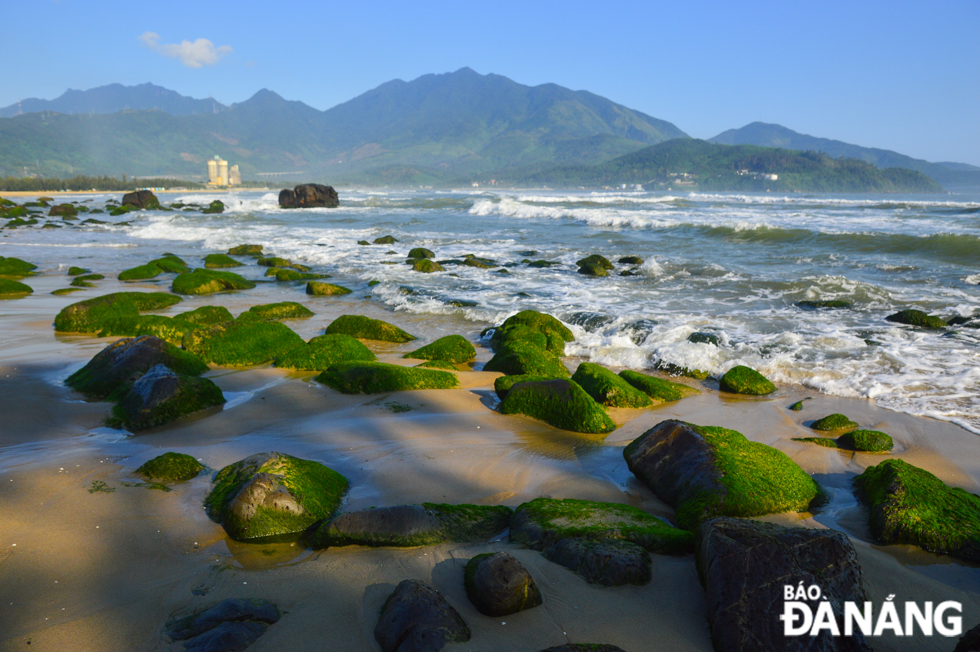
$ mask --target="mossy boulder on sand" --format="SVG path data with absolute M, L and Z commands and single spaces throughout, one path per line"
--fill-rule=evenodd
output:
M 321 282 L 311 281 L 306 285 L 306 294 L 316 296 L 339 296 L 351 294 L 351 290 L 341 286 L 333 284 Z
M 557 356 L 533 344 L 525 342 L 511 342 L 495 354 L 493 358 L 485 364 L 483 371 L 493 371 L 511 375 L 532 375 L 553 378 L 566 378 L 570 376 L 568 370 Z
M 165 273 L 174 273 L 178 274 L 190 271 L 189 266 L 182 260 L 178 257 L 171 255 L 166 255 L 162 257 L 151 261 L 143 265 L 124 270 L 118 275 L 119 280 L 126 281 L 139 280 L 143 280 L 155 277 Z
M 624 449 L 624 456 L 630 470 L 662 500 L 675 508 L 679 525 L 690 530 L 703 520 L 717 516 L 753 516 L 791 511 L 805 512 L 815 500 L 822 497 L 818 484 L 784 453 L 764 444 L 752 442 L 736 431 L 718 427 L 696 425 L 667 419 L 637 438 Z
M 885 317 L 887 321 L 925 328 L 936 329 L 943 329 L 948 326 L 947 322 L 940 318 L 929 315 L 923 311 L 912 309 L 907 309 Z
M 304 346 L 305 342 L 300 336 L 280 322 L 260 320 L 256 321 L 225 322 L 190 331 L 183 337 L 182 344 L 183 348 L 208 362 L 224 366 L 250 366 L 272 361 L 294 349 Z
M 212 254 L 208 254 L 204 260 L 206 269 L 211 269 L 229 268 L 242 266 L 244 264 L 225 254 L 216 253 Z
M 262 256 L 263 245 L 255 244 L 243 244 L 230 248 L 227 253 L 230 255 L 251 256 Z
M 648 584 L 652 577 L 652 566 L 649 553 L 643 548 L 629 541 L 610 539 L 597 540 L 579 537 L 570 537 L 562 540 L 543 552 L 543 556 L 550 561 L 565 567 L 586 579 L 590 583 L 605 586 L 620 586 L 628 584 L 641 585 Z
M 368 362 L 354 361 L 337 363 L 328 367 L 316 377 L 317 381 L 340 392 L 348 394 L 375 394 L 398 391 L 406 391 L 422 389 L 449 389 L 457 387 L 459 383 L 457 376 L 452 372 L 430 369 L 407 367 L 380 362 Z
M 216 522 L 220 523 L 231 537 L 238 540 L 247 540 L 302 532 L 318 521 L 331 518 L 337 510 L 349 487 L 348 480 L 337 472 L 319 463 L 276 452 L 256 454 L 223 468 L 214 478 L 213 487 L 204 502 L 208 516 Z
M 400 343 L 406 342 L 416 339 L 416 337 L 389 323 L 359 315 L 342 315 L 325 328 L 325 334 L 345 334 L 360 339 L 386 341 Z
M 161 425 L 197 411 L 223 404 L 225 400 L 220 389 L 210 380 L 176 373 L 160 363 L 145 373 L 122 393 L 107 422 L 112 427 L 123 427 L 136 431 Z
M 526 382 L 532 382 L 552 380 L 552 377 L 530 375 L 526 374 L 520 375 L 509 375 L 501 376 L 495 379 L 494 384 L 495 392 L 500 400 L 503 400 L 512 387 L 516 384 Z
M 190 455 L 172 452 L 168 452 L 154 458 L 141 465 L 134 473 L 150 480 L 156 480 L 164 482 L 184 482 L 197 476 L 205 467 Z
M 182 301 L 180 297 L 167 293 L 120 292 L 106 295 L 71 304 L 60 311 L 53 322 L 56 332 L 72 332 L 91 333 L 100 331 L 108 320 L 126 317 L 138 317 L 140 312 L 162 310 Z
M 481 614 L 493 617 L 505 616 L 538 606 L 542 603 L 541 593 L 529 572 L 516 558 L 505 552 L 480 554 L 470 559 L 464 570 L 464 585 L 468 598 Z
M 281 368 L 311 371 L 321 371 L 339 362 L 352 361 L 374 361 L 377 357 L 365 345 L 355 338 L 345 335 L 336 335 L 324 335 L 312 338 L 305 346 L 300 346 L 289 351 L 275 360 L 275 366 Z
M 643 392 L 637 389 L 613 372 L 595 363 L 582 362 L 571 379 L 577 383 L 597 402 L 603 405 L 613 407 L 638 408 L 646 407 L 652 404 L 651 399 Z
M 524 310 L 510 317 L 500 326 L 493 329 L 490 344 L 492 350 L 499 351 L 511 343 L 519 341 L 532 343 L 557 355 L 563 355 L 566 342 L 574 341 L 574 336 L 568 328 L 553 316 L 532 310 Z
M 572 499 L 537 498 L 521 505 L 515 511 L 511 522 L 509 538 L 511 542 L 518 543 L 539 551 L 547 550 L 562 540 L 573 537 L 601 540 L 612 539 L 629 541 L 657 554 L 685 554 L 693 549 L 693 538 L 690 532 L 676 528 L 660 519 L 632 506 L 616 503 L 609 503 Z
M 448 335 L 403 356 L 405 358 L 427 360 L 442 360 L 456 364 L 462 364 L 474 360 L 476 356 L 476 351 L 472 344 L 460 335 Z
M 842 435 L 837 439 L 837 444 L 840 448 L 862 452 L 885 452 L 890 451 L 893 447 L 893 440 L 889 435 L 881 431 L 858 429 Z
M 833 413 L 813 422 L 810 427 L 815 430 L 822 431 L 830 431 L 851 428 L 857 428 L 858 424 L 852 421 L 844 415 L 839 413 Z
M 33 270 L 37 269 L 37 266 L 17 258 L 11 257 L 4 257 L 0 256 L 0 276 L 27 277 Z
M 33 293 L 33 289 L 29 286 L 23 283 L 13 280 L 0 278 L 0 295 L 8 295 L 29 294 Z
M 292 269 L 276 268 L 269 268 L 266 272 L 265 277 L 275 277 L 277 282 L 304 281 L 326 278 L 330 278 L 330 275 L 317 273 L 301 272 Z M 310 294 L 309 290 L 307 293 Z
M 317 548 L 353 545 L 376 546 L 411 547 L 449 542 L 463 542 L 486 541 L 509 527 L 512 511 L 509 507 L 497 506 L 459 505 L 426 503 L 421 505 L 403 505 L 391 507 L 374 508 L 341 514 L 333 519 L 320 525 L 310 537 L 310 544 Z
M 234 318 L 228 309 L 222 306 L 203 306 L 196 309 L 179 314 L 175 318 L 187 323 L 202 326 L 208 326 L 214 324 L 233 320 Z
M 594 401 L 578 384 L 571 380 L 557 378 L 551 380 L 519 383 L 512 386 L 498 408 L 501 414 L 523 414 L 545 422 L 557 428 L 584 433 L 608 433 L 615 429 L 615 425 L 599 404 Z
M 413 580 L 403 580 L 395 589 L 384 603 L 374 634 L 382 652 L 438 652 L 448 643 L 466 642 L 470 640 L 471 634 L 465 622 L 456 611 L 439 592 L 424 583 Z
M 296 319 L 313 317 L 314 313 L 303 305 L 296 302 L 279 302 L 279 303 L 256 305 L 251 307 L 236 318 L 240 321 L 245 321 L 268 320 L 275 321 L 287 319 Z
M 969 560 L 980 561 L 980 497 L 959 488 L 952 488 L 929 472 L 898 459 L 889 459 L 867 469 L 853 481 L 859 498 L 870 506 L 870 524 L 872 533 L 885 544 L 912 544 L 934 553 L 955 555 Z
M 676 401 L 687 396 L 701 394 L 700 390 L 680 383 L 676 383 L 630 370 L 624 370 L 618 375 L 624 380 L 637 389 L 643 392 L 656 403 Z
M 152 368 L 161 364 L 180 374 L 195 376 L 204 373 L 208 368 L 207 364 L 194 355 L 156 337 L 142 336 L 136 338 L 119 340 L 110 344 L 97 354 L 83 367 L 67 378 L 65 383 L 74 389 L 95 398 L 106 398 L 119 389 L 133 382 Z
M 150 335 L 174 344 L 180 344 L 185 334 L 195 329 L 195 325 L 183 321 L 177 318 L 155 315 L 137 315 L 106 320 L 97 334 L 100 337 L 120 336 L 135 337 Z
M 776 391 L 776 386 L 758 372 L 746 366 L 740 365 L 734 367 L 724 374 L 719 383 L 721 391 L 740 394 L 755 395 L 765 395 Z
M 231 272 L 223 272 L 201 268 L 197 268 L 192 272 L 186 272 L 177 276 L 172 283 L 172 289 L 176 294 L 195 295 L 202 295 L 233 290 L 250 289 L 256 287 L 255 283 Z

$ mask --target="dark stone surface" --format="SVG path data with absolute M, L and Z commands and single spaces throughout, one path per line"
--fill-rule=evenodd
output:
M 423 540 L 441 531 L 441 524 L 438 519 L 421 505 L 401 505 L 390 507 L 384 507 L 345 513 L 338 516 L 330 522 L 327 528 L 333 538 L 345 537 L 356 540 L 371 541 L 381 545 L 387 540 L 392 545 L 420 545 Z
M 251 622 L 226 622 L 196 637 L 186 641 L 184 649 L 188 652 L 239 652 L 247 648 L 257 640 L 269 628 L 265 623 Z
M 135 206 L 141 209 L 146 209 L 159 208 L 160 204 L 158 199 L 150 190 L 141 190 L 125 194 L 122 199 L 121 204 Z
M 450 642 L 464 642 L 470 640 L 470 632 L 466 624 L 453 607 L 433 588 L 421 582 L 404 579 L 384 603 L 379 621 L 375 629 L 375 637 L 383 652 L 437 652 Z
M 620 586 L 628 584 L 643 585 L 649 583 L 652 577 L 650 554 L 643 548 L 628 541 L 608 539 L 596 540 L 576 537 L 561 540 L 543 553 L 547 559 L 571 570 L 591 583 L 606 586 Z
M 601 644 L 566 644 L 545 649 L 540 652 L 626 652 L 615 645 Z
M 542 603 L 541 593 L 529 572 L 517 559 L 505 552 L 492 553 L 471 558 L 465 569 L 465 586 L 469 599 L 478 610 L 485 615 L 494 617 L 505 616 L 538 606 Z
M 293 190 L 283 189 L 279 195 L 279 205 L 284 208 L 335 207 L 339 206 L 339 197 L 334 187 L 317 184 L 302 184 L 297 186 Z
M 858 631 L 853 637 L 833 637 L 824 629 L 816 637 L 807 636 L 784 637 L 784 623 L 778 618 L 783 611 L 785 585 L 817 585 L 831 604 L 839 625 L 843 631 L 843 603 L 850 600 L 860 604 L 866 600 L 855 550 L 846 535 L 838 531 L 791 528 L 750 520 L 723 517 L 705 521 L 695 535 L 697 568 L 706 592 L 712 639 L 715 649 L 735 652 L 746 651 L 869 652 L 872 648 Z
M 262 624 L 263 628 L 278 621 L 280 617 L 279 609 L 275 604 L 261 599 L 227 599 L 210 607 L 187 616 L 174 618 L 166 624 L 164 633 L 174 641 L 191 639 L 213 630 L 226 623 L 253 623 Z
M 980 652 L 980 624 L 979 624 L 961 636 L 953 652 Z
M 113 417 L 107 422 L 111 425 L 120 425 L 133 430 L 141 430 L 164 424 L 196 411 L 223 404 L 225 400 L 220 389 L 210 380 L 176 373 L 162 364 L 158 364 L 143 375 L 126 391 L 113 411 Z

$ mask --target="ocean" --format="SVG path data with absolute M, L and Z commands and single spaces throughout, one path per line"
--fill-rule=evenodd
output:
M 980 196 L 800 195 L 675 192 L 504 190 L 477 188 L 453 191 L 341 191 L 339 209 L 281 210 L 275 192 L 161 194 L 161 201 L 203 204 L 221 198 L 227 209 L 217 216 L 190 212 L 140 212 L 114 218 L 95 214 L 107 225 L 68 223 L 61 229 L 20 228 L 2 231 L 0 255 L 21 257 L 49 270 L 79 265 L 110 276 L 170 251 L 194 265 L 202 256 L 244 243 L 263 243 L 266 251 L 307 265 L 396 313 L 413 313 L 412 323 L 428 323 L 426 335 L 458 332 L 477 340 L 482 330 L 525 308 L 548 312 L 568 323 L 577 337 L 565 354 L 610 366 L 646 370 L 668 365 L 702 370 L 717 377 L 738 363 L 754 367 L 779 384 L 799 384 L 818 393 L 869 399 L 888 409 L 951 421 L 980 434 Z M 501 267 L 446 266 L 446 272 L 423 275 L 403 263 L 412 247 L 431 248 L 437 260 L 460 259 L 467 254 L 490 259 Z M 922 330 L 885 321 L 885 316 L 908 307 L 964 322 L 946 330 Z M 592 254 L 602 254 L 616 265 L 607 278 L 579 275 L 575 261 Z M 852 303 L 845 309 L 805 309 L 796 302 L 835 299 Z M 114 194 L 68 196 L 90 207 L 102 207 Z M 259 281 L 267 268 L 249 266 L 232 270 Z M 392 245 L 358 245 L 389 233 L 399 241 Z M 272 284 L 241 294 L 258 304 Z M 717 345 L 687 339 L 696 332 L 716 336 Z M 643 264 L 617 263 L 624 256 L 639 256 Z M 541 260 L 558 264 L 534 268 L 525 262 Z M 77 301 L 99 294 L 90 290 L 70 298 Z M 296 300 L 303 301 L 302 284 L 295 284 Z M 158 279 L 161 290 L 169 286 L 170 276 Z M 2 312 L 17 302 L 1 302 Z

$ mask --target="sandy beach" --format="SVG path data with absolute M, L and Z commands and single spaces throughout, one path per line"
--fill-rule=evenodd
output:
M 432 501 L 512 506 L 541 496 L 627 503 L 668 519 L 674 512 L 627 471 L 622 447 L 664 419 L 677 418 L 704 425 L 723 425 L 785 452 L 832 492 L 830 503 L 815 514 L 783 514 L 763 518 L 780 523 L 846 530 L 856 546 L 869 599 L 877 603 L 894 594 L 905 600 L 961 601 L 965 630 L 980 620 L 980 566 L 904 546 L 880 546 L 867 531 L 867 514 L 848 491 L 851 478 L 884 456 L 840 451 L 791 441 L 813 433 L 803 424 L 827 413 L 842 412 L 866 426 L 886 430 L 897 442 L 893 455 L 926 469 L 953 486 L 980 493 L 980 459 L 977 436 L 953 424 L 882 410 L 869 401 L 835 398 L 789 386 L 764 399 L 722 396 L 713 382 L 686 380 L 704 393 L 649 409 L 609 411 L 619 427 L 606 437 L 561 431 L 524 416 L 504 416 L 492 410 L 494 372 L 462 371 L 459 389 L 414 391 L 385 395 L 343 395 L 312 381 L 313 374 L 268 368 L 214 369 L 207 374 L 226 393 L 227 405 L 134 436 L 102 427 L 110 404 L 85 401 L 62 381 L 112 340 L 54 333 L 50 322 L 63 305 L 123 288 L 113 280 L 66 298 L 48 295 L 65 277 L 46 274 L 31 278 L 33 297 L 1 303 L 4 358 L 0 367 L 0 581 L 0 650 L 180 650 L 163 636 L 163 624 L 174 615 L 230 597 L 257 597 L 275 602 L 286 615 L 252 646 L 255 651 L 288 649 L 379 650 L 373 632 L 381 604 L 402 579 L 418 579 L 433 585 L 458 610 L 474 634 L 468 643 L 447 645 L 446 650 L 537 650 L 569 642 L 611 643 L 627 650 L 712 650 L 705 600 L 692 557 L 653 556 L 653 580 L 649 585 L 601 588 L 503 537 L 479 544 L 448 544 L 407 549 L 351 547 L 312 551 L 294 543 L 254 544 L 234 542 L 205 515 L 202 505 L 214 471 L 256 452 L 277 451 L 321 462 L 347 476 L 352 486 L 342 510 Z M 467 600 L 462 581 L 462 566 L 475 554 L 501 550 L 512 553 L 529 569 L 543 591 L 544 606 L 504 618 L 483 617 Z M 342 313 L 358 311 L 428 336 L 423 316 L 390 313 L 357 299 L 305 299 L 315 318 L 287 323 L 306 339 Z M 146 489 L 132 471 L 166 450 L 192 454 L 212 471 L 167 492 Z M 875 650 L 952 650 L 955 638 L 874 638 Z M 218 303 L 237 311 L 257 301 L 246 292 L 188 299 L 178 309 Z M 407 363 L 399 355 L 418 346 L 369 343 L 382 361 Z M 810 395 L 802 413 L 788 410 L 789 404 Z M 478 368 L 491 353 L 478 346 Z M 475 342 L 479 331 L 461 333 Z

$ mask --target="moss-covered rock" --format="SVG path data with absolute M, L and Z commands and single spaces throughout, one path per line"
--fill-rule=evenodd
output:
M 822 431 L 828 431 L 857 428 L 858 424 L 852 421 L 844 415 L 839 413 L 833 413 L 813 422 L 810 427 L 815 430 Z
M 321 282 L 311 281 L 306 285 L 306 294 L 316 296 L 340 296 L 349 294 L 353 291 L 345 287 L 333 284 Z
M 700 390 L 681 383 L 676 383 L 645 374 L 630 370 L 624 370 L 618 375 L 625 381 L 648 396 L 656 403 L 676 401 L 688 396 L 700 394 Z
M 931 473 L 898 459 L 888 459 L 877 465 L 870 467 L 854 480 L 858 495 L 870 508 L 870 522 L 872 533 L 885 544 L 912 544 L 931 552 L 953 555 L 980 562 L 980 497 L 958 488 L 951 488 Z
M 644 393 L 613 372 L 595 363 L 582 362 L 571 379 L 577 383 L 597 402 L 603 405 L 611 407 L 640 408 L 652 405 L 651 399 Z
M 549 351 L 557 355 L 563 355 L 565 344 L 574 340 L 574 336 L 568 328 L 553 316 L 532 310 L 524 310 L 508 318 L 501 326 L 494 328 L 490 341 L 490 345 L 493 350 L 497 351 L 514 342 L 527 342 Z
M 503 400 L 513 385 L 525 382 L 537 382 L 555 379 L 553 377 L 539 376 L 523 374 L 521 375 L 507 375 L 496 378 L 494 382 L 494 389 L 499 399 Z
M 124 206 L 131 206 L 138 209 L 157 210 L 161 208 L 159 200 L 152 191 L 146 190 L 140 190 L 124 194 L 120 203 Z
M 71 294 L 78 291 L 82 291 L 82 288 L 76 287 L 69 287 L 57 289 L 51 292 L 52 295 L 58 296 L 62 296 Z
M 636 265 L 642 265 L 644 261 L 641 257 L 633 255 L 627 255 L 629 256 L 624 256 L 618 259 L 619 264 Z
M 429 344 L 402 356 L 406 358 L 428 360 L 442 360 L 457 364 L 461 364 L 475 360 L 476 352 L 472 344 L 460 335 L 450 335 L 438 339 Z
M 279 302 L 279 303 L 256 305 L 251 307 L 236 318 L 240 321 L 245 321 L 268 320 L 276 321 L 288 319 L 296 319 L 313 317 L 314 313 L 303 305 L 296 302 Z
M 393 244 L 399 241 L 390 235 L 385 235 L 387 236 L 382 236 L 377 238 L 372 242 L 375 244 Z
M 177 276 L 172 283 L 172 289 L 175 293 L 189 295 L 203 295 L 226 291 L 254 288 L 256 284 L 234 273 L 197 268 L 192 272 L 186 272 Z
M 802 411 L 805 400 L 809 400 L 810 396 L 805 398 L 790 405 L 788 409 L 795 411 Z
M 222 525 L 231 537 L 238 540 L 246 540 L 300 533 L 318 521 L 331 518 L 336 512 L 349 487 L 347 479 L 335 471 L 317 462 L 302 459 L 280 453 L 272 452 L 256 454 L 223 468 L 214 478 L 213 488 L 205 499 L 205 507 L 209 517 Z
M 647 585 L 652 578 L 652 566 L 649 554 L 645 549 L 629 541 L 610 539 L 597 540 L 579 537 L 571 537 L 562 540 L 543 552 L 543 556 L 550 561 L 565 567 L 584 578 L 587 582 L 604 586 Z
M 595 265 L 605 270 L 612 270 L 614 267 L 612 263 L 606 258 L 598 254 L 594 254 L 576 261 L 576 265 L 580 266 Z
M 0 278 L 0 296 L 29 294 L 33 293 L 33 289 L 29 286 L 21 282 L 10 279 Z
M 429 259 L 421 259 L 415 261 L 412 265 L 413 271 L 424 273 L 431 273 L 445 271 L 444 267 L 438 263 Z
M 674 420 L 665 420 L 645 433 L 624 448 L 624 456 L 630 470 L 665 502 L 675 507 L 679 526 L 691 529 L 703 520 L 717 516 L 743 517 L 790 511 L 806 511 L 813 502 L 823 496 L 815 481 L 784 453 L 764 444 L 749 441 L 739 432 L 719 427 L 699 426 Z
M 369 362 L 353 361 L 338 363 L 330 366 L 316 377 L 317 381 L 340 392 L 348 394 L 375 394 L 398 391 L 405 391 L 423 389 L 449 389 L 457 387 L 459 383 L 457 376 L 451 372 L 438 370 L 407 367 L 380 362 Z
M 431 250 L 421 247 L 417 247 L 410 250 L 408 254 L 408 259 L 429 259 L 434 258 L 435 254 Z
M 907 309 L 885 317 L 887 321 L 909 325 L 923 328 L 938 329 L 943 329 L 948 326 L 947 322 L 938 317 L 931 316 L 922 311 L 913 309 Z
M 201 326 L 208 326 L 219 323 L 231 321 L 234 319 L 232 315 L 228 309 L 222 306 L 201 306 L 199 308 L 179 314 L 175 318 L 190 324 Z
M 516 558 L 505 552 L 480 554 L 470 559 L 464 570 L 464 587 L 471 602 L 482 614 L 493 617 L 505 616 L 538 606 L 542 603 L 541 593 L 529 572 Z
M 720 389 L 727 392 L 750 395 L 766 395 L 776 391 L 776 386 L 760 373 L 746 366 L 738 365 L 726 372 L 719 381 Z
M 416 337 L 389 323 L 359 315 L 342 315 L 325 328 L 325 334 L 343 334 L 362 339 L 375 340 L 402 343 L 417 339 Z
M 796 302 L 796 305 L 801 308 L 814 310 L 819 309 L 848 309 L 853 306 L 852 302 L 844 300 L 803 300 Z
M 579 266 L 577 272 L 584 275 L 596 277 L 605 277 L 609 275 L 607 269 L 600 265 L 594 262 L 589 262 Z
M 182 301 L 180 297 L 167 293 L 120 292 L 106 295 L 74 303 L 61 310 L 54 320 L 55 330 L 59 332 L 75 332 L 90 333 L 99 332 L 109 320 L 131 317 L 138 317 L 141 312 L 162 310 Z
M 227 253 L 230 255 L 249 256 L 262 256 L 263 245 L 255 244 L 243 244 L 230 248 Z
M 122 271 L 118 276 L 119 280 L 128 281 L 149 279 L 165 273 L 171 273 L 180 274 L 191 270 L 184 261 L 178 257 L 171 254 L 151 261 L 144 265 L 139 266 Z
M 440 360 L 429 360 L 416 365 L 417 368 L 422 368 L 441 369 L 451 371 L 458 371 L 457 367 L 452 363 L 444 360 Z
M 203 465 L 190 455 L 171 452 L 167 452 L 148 461 L 135 470 L 135 474 L 150 480 L 154 480 L 166 483 L 182 482 L 192 479 L 205 469 Z
M 863 452 L 885 452 L 890 451 L 893 447 L 893 439 L 887 434 L 880 431 L 862 429 L 858 429 L 841 435 L 837 440 L 837 445 L 841 448 Z
M 67 276 L 77 276 L 90 273 L 92 270 L 88 269 L 75 266 L 71 266 L 68 271 Z
M 454 542 L 485 541 L 508 528 L 513 510 L 504 506 L 487 506 L 426 503 L 422 505 L 404 505 L 392 507 L 375 508 L 342 514 L 330 521 L 320 525 L 309 540 L 314 547 L 330 547 L 351 545 L 409 547 Z
M 519 383 L 512 386 L 501 403 L 499 409 L 502 414 L 522 414 L 545 422 L 557 428 L 582 433 L 608 433 L 615 429 L 615 425 L 598 403 L 576 383 L 572 380 L 556 378 L 551 380 Z
M 296 347 L 276 359 L 275 366 L 281 368 L 311 371 L 322 371 L 333 365 L 341 362 L 364 361 L 373 361 L 377 358 L 365 345 L 355 338 L 345 335 L 333 334 L 319 336 L 311 339 L 305 346 Z
M 553 378 L 566 378 L 570 376 L 567 369 L 558 357 L 550 352 L 531 343 L 517 341 L 513 342 L 502 348 L 484 365 L 484 371 L 493 371 L 503 373 L 507 375 L 532 375 Z
M 304 265 L 292 262 L 290 260 L 279 257 L 259 257 L 256 261 L 258 265 L 262 266 L 278 268 L 288 268 L 303 272 L 309 272 L 310 268 Z
M 78 207 L 67 203 L 65 203 L 50 207 L 49 216 L 75 217 L 79 213 Z
M 0 276 L 8 276 L 20 278 L 28 276 L 38 267 L 33 264 L 14 257 L 4 257 L 0 256 Z
M 209 254 L 204 258 L 205 268 L 210 269 L 230 268 L 242 266 L 244 264 L 226 254 L 215 253 L 213 254 Z
M 537 498 L 521 505 L 515 510 L 511 523 L 509 537 L 511 541 L 540 551 L 547 550 L 562 540 L 575 537 L 597 540 L 605 539 L 626 540 L 657 554 L 684 554 L 693 550 L 693 538 L 690 532 L 676 528 L 662 520 L 635 507 L 622 504 L 570 499 Z
M 221 391 L 213 382 L 207 379 L 175 373 L 162 364 L 152 368 L 134 382 L 122 393 L 107 422 L 111 427 L 122 427 L 135 431 L 143 430 L 165 424 L 194 412 L 223 404 L 225 400 Z
M 209 206 L 201 211 L 204 214 L 219 214 L 224 212 L 225 205 L 222 201 L 218 200 L 213 200 L 209 205 Z
M 105 320 L 97 334 L 101 337 L 121 336 L 134 337 L 148 335 L 153 336 L 174 344 L 181 344 L 183 336 L 197 327 L 177 318 L 155 315 L 132 315 Z
M 237 321 L 220 323 L 190 331 L 183 337 L 182 344 L 184 349 L 193 353 L 205 361 L 222 366 L 250 366 L 270 362 L 306 344 L 300 336 L 280 322 L 263 320 L 251 321 Z
M 695 332 L 688 335 L 687 341 L 694 343 L 703 343 L 715 346 L 719 346 L 719 340 L 717 336 L 711 333 L 701 332 Z
M 561 262 L 542 260 L 537 260 L 535 261 L 530 261 L 526 263 L 528 267 L 537 268 L 547 268 L 555 266 L 560 266 Z

